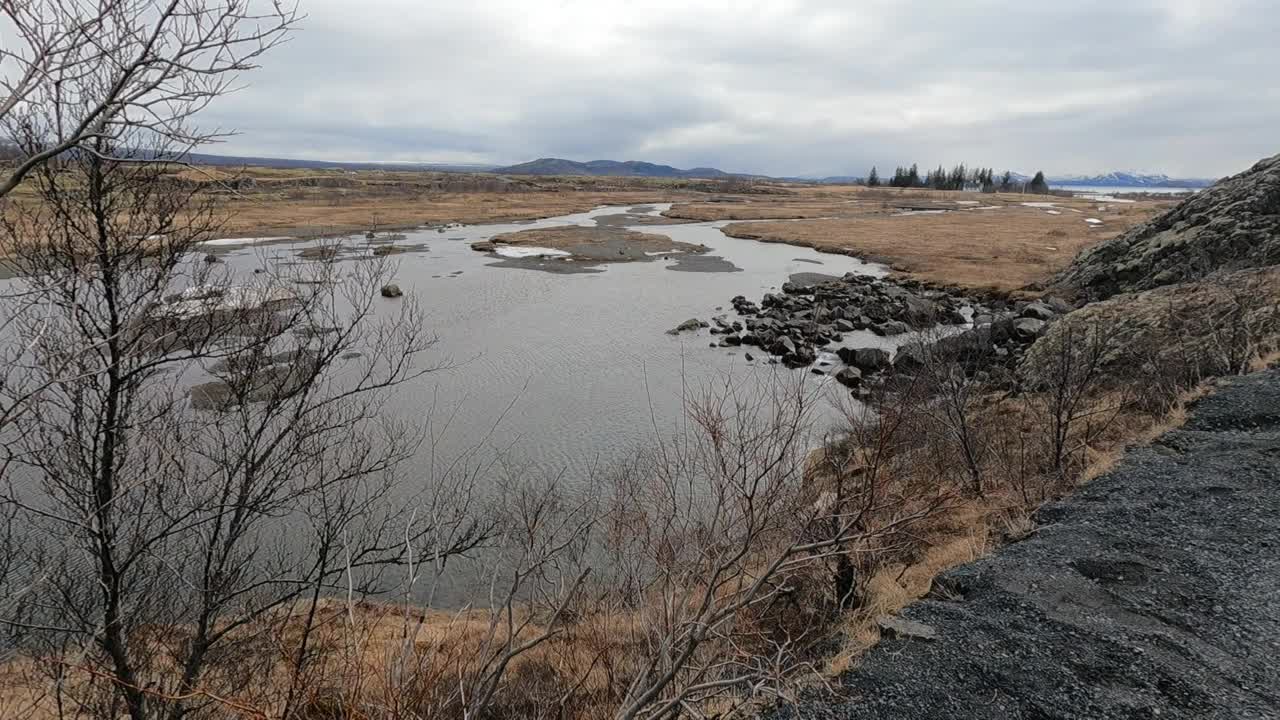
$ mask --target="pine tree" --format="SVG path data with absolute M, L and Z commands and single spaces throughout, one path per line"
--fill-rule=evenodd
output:
M 867 178 L 867 187 L 879 187 L 881 183 L 878 174 L 877 169 L 874 165 Z
M 1049 189 L 1048 184 L 1042 171 L 1037 171 L 1028 188 L 1028 191 L 1034 194 L 1049 194 Z
M 999 188 L 1000 192 L 1011 192 L 1013 188 L 1012 172 L 1006 170 L 1003 174 Z
M 907 176 L 907 187 L 921 187 L 921 180 L 917 164 L 913 163 Z

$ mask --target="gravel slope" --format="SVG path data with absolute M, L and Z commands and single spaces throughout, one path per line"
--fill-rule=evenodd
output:
M 887 638 L 839 682 L 840 697 L 811 697 L 778 713 L 785 718 L 1002 718 L 1280 718 L 1280 370 L 1235 379 L 1196 406 L 1187 425 L 1147 448 L 1131 451 L 1116 469 L 1066 500 L 1041 511 L 1042 529 L 1031 538 L 939 578 L 932 597 L 907 609 L 903 616 L 936 629 L 937 640 Z

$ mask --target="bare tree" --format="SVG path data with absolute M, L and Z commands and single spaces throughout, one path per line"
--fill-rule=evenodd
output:
M 42 201 L 9 220 L 12 232 L 37 239 L 18 259 L 29 303 L 10 328 L 22 345 L 19 376 L 37 390 L 40 411 L 18 415 L 4 431 L 14 459 L 0 501 L 29 552 L 20 557 L 28 571 L 4 577 L 12 601 L 0 623 L 53 679 L 58 707 L 88 717 L 180 718 L 218 710 L 251 675 L 277 667 L 268 643 L 273 622 L 301 618 L 301 636 L 288 661 L 296 677 L 307 659 L 306 639 L 322 596 L 341 590 L 359 596 L 387 586 L 381 570 L 423 557 L 439 559 L 468 551 L 485 538 L 483 525 L 460 518 L 444 532 L 427 517 L 409 524 L 402 508 L 416 505 L 412 493 L 397 489 L 397 466 L 419 447 L 418 430 L 382 414 L 382 402 L 396 387 L 432 368 L 417 360 L 430 343 L 411 297 L 389 314 L 378 309 L 377 289 L 395 267 L 370 255 L 348 263 L 321 261 L 238 278 L 197 250 L 217 227 L 216 212 L 183 183 L 169 182 L 141 147 L 141 133 L 119 147 L 97 138 L 92 151 L 34 171 Z M 3 388 L 8 395 L 26 392 L 19 385 Z M 318 254 L 332 261 L 340 249 Z
M 1127 394 L 1123 388 L 1106 387 L 1106 370 L 1118 349 L 1118 327 L 1100 322 L 1087 325 L 1065 322 L 1063 328 L 1042 340 L 1041 359 L 1028 399 L 1048 435 L 1048 468 L 1060 477 L 1068 474 L 1068 462 L 1105 430 L 1125 406 Z M 1109 399 L 1101 393 L 1108 389 L 1114 391 Z
M 283 41 L 300 16 L 292 0 L 106 0 L 90 3 L 73 0 L 4 0 L 0 2 L 0 16 L 16 43 L 0 49 L 0 124 L 26 139 L 16 164 L 0 177 L 0 198 L 9 193 L 36 167 L 73 149 L 98 153 L 100 140 L 114 141 L 116 147 L 126 135 L 150 148 L 158 145 L 138 132 L 162 136 L 183 153 L 227 134 L 221 130 L 202 131 L 190 124 L 193 117 L 216 98 L 235 89 L 239 73 L 253 69 L 259 56 Z

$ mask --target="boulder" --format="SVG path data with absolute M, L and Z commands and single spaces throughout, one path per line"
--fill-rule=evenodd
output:
M 694 317 L 681 323 L 674 328 L 667 331 L 667 334 L 674 335 L 678 335 L 683 332 L 692 331 L 696 331 L 702 327 L 704 324 Z
M 889 336 L 894 336 L 903 334 L 909 331 L 907 324 L 901 321 L 893 320 L 889 320 L 873 327 L 872 330 L 880 335 Z
M 1046 304 L 1041 302 L 1033 302 L 1024 307 L 1020 313 L 1021 317 L 1048 321 L 1053 319 L 1058 314 Z
M 907 323 L 916 328 L 923 328 L 931 326 L 939 320 L 942 314 L 939 305 L 935 302 L 912 295 L 907 295 L 904 300 L 904 318 Z
M 401 288 L 396 283 L 390 283 L 383 286 L 380 291 L 382 296 L 386 298 L 397 298 L 403 295 Z
M 895 371 L 909 371 L 917 369 L 925 365 L 928 355 L 926 348 L 921 343 L 910 343 L 899 348 L 894 356 L 893 367 Z
M 788 367 L 795 368 L 805 367 L 811 364 L 815 361 L 816 357 L 812 347 L 801 345 L 793 352 L 783 356 L 783 361 Z
M 217 264 L 224 262 L 218 256 L 211 254 L 206 254 L 203 259 L 204 262 L 210 264 Z
M 836 352 L 846 364 L 857 368 L 865 373 L 874 373 L 891 366 L 891 356 L 889 352 L 880 348 L 860 348 L 856 349 L 842 348 Z
M 1021 318 L 1013 321 L 1013 333 L 1015 338 L 1023 342 L 1029 342 L 1034 340 L 1044 333 L 1048 326 L 1047 322 L 1043 320 L 1032 318 Z
M 784 335 L 776 339 L 772 345 L 768 349 L 772 354 L 784 356 L 790 355 L 796 352 L 796 346 L 790 337 Z
M 856 367 L 844 367 L 834 375 L 835 379 L 843 385 L 850 388 L 855 388 L 861 384 L 862 374 Z

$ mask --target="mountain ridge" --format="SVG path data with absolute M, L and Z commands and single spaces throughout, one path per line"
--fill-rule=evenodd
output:
M 825 184 L 848 184 L 864 180 L 862 175 L 828 175 L 772 176 L 756 173 L 729 172 L 712 167 L 683 169 L 668 165 L 635 160 L 625 161 L 604 160 L 576 161 L 559 158 L 543 158 L 519 164 L 502 166 L 482 163 L 457 163 L 311 160 L 286 158 L 191 153 L 186 159 L 196 165 L 239 165 L 284 168 L 334 168 L 352 170 L 414 170 L 444 172 L 469 172 L 517 175 L 565 175 L 723 179 L 730 178 L 754 178 Z M 1093 186 L 1120 187 L 1186 187 L 1201 188 L 1211 186 L 1217 180 L 1202 178 L 1177 178 L 1162 174 L 1150 174 L 1133 171 L 1113 171 L 1094 175 L 1054 175 L 1047 178 L 1051 186 L 1062 187 Z M 1017 183 L 1030 182 L 1031 176 L 1013 171 L 1012 178 Z
M 730 173 L 715 168 L 701 167 L 686 170 L 667 165 L 631 160 L 627 161 L 597 160 L 582 162 L 558 158 L 541 158 L 524 163 L 495 168 L 490 171 L 499 174 L 530 175 L 570 175 L 638 177 L 706 178 L 752 177 L 744 174 Z

